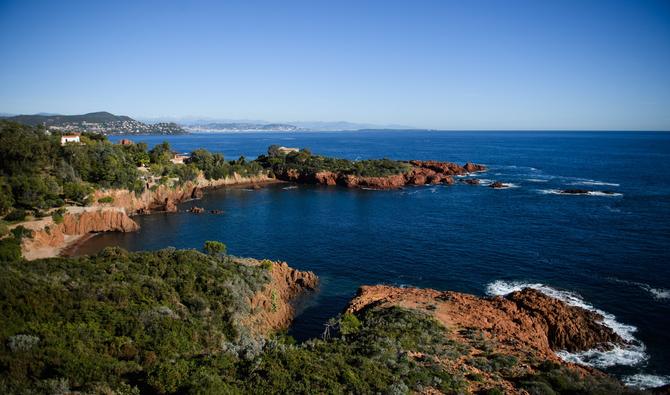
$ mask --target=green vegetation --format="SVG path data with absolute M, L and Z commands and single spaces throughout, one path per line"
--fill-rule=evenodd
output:
M 351 327 L 350 322 L 358 322 L 356 332 L 347 329 L 346 340 L 334 327 L 333 338 L 296 345 L 291 339 L 282 337 L 267 339 L 251 337 L 244 328 L 238 326 L 241 317 L 251 313 L 247 300 L 269 282 L 269 273 L 263 265 L 251 265 L 220 254 L 208 255 L 192 250 L 181 251 L 169 249 L 154 252 L 132 253 L 116 248 L 107 248 L 97 256 L 66 259 L 56 258 L 35 261 L 28 265 L 22 262 L 5 262 L 0 265 L 0 308 L 3 324 L 0 328 L 0 389 L 5 393 L 42 393 L 57 389 L 102 393 L 114 391 L 121 393 L 298 393 L 315 392 L 343 393 L 398 392 L 433 387 L 449 392 L 463 387 L 462 379 L 444 371 L 436 360 L 450 345 L 445 336 L 445 329 L 433 319 L 419 312 L 394 308 L 369 310 L 359 318 L 343 317 L 341 327 Z M 408 356 L 409 351 L 425 353 L 426 357 L 419 361 Z
M 98 199 L 98 203 L 106 204 L 113 203 L 114 199 L 112 196 L 106 196 Z
M 207 254 L 212 255 L 225 255 L 226 253 L 227 248 L 225 244 L 217 241 L 205 241 L 204 246 L 204 250 Z
M 532 395 L 549 395 L 572 394 L 596 395 L 603 394 L 637 394 L 641 391 L 623 388 L 618 382 L 607 376 L 590 375 L 585 377 L 574 371 L 554 362 L 546 361 L 539 366 L 539 371 L 537 374 L 525 377 L 520 382 L 520 387 L 526 390 Z
M 451 339 L 448 330 L 426 312 L 398 307 L 372 307 L 356 314 L 346 313 L 330 321 L 322 339 L 312 339 L 300 344 L 282 333 L 269 338 L 251 335 L 249 329 L 240 325 L 248 315 L 258 313 L 249 306 L 250 297 L 267 287 L 271 278 L 268 263 L 227 256 L 223 243 L 207 242 L 206 253 L 168 248 L 160 251 L 133 253 L 111 247 L 92 257 L 43 259 L 27 264 L 11 254 L 11 246 L 27 235 L 23 229 L 0 241 L 0 392 L 18 394 L 71 392 L 132 394 L 147 393 L 210 394 L 303 393 L 379 393 L 402 394 L 437 390 L 447 394 L 467 392 L 468 382 L 487 383 L 481 393 L 502 393 L 497 381 L 503 379 L 532 394 L 615 394 L 629 391 L 608 376 L 582 376 L 558 364 L 531 362 L 533 374 L 520 367 L 517 358 L 478 349 L 474 357 L 469 346 Z M 470 328 L 460 332 L 484 350 L 491 344 L 476 331 Z M 462 360 L 482 373 L 451 367 L 448 362 Z M 280 302 L 277 290 L 271 289 L 271 310 L 277 310 Z
M 246 301 L 269 281 L 269 274 L 261 266 L 249 266 L 220 255 L 206 255 L 193 250 L 180 251 L 169 249 L 148 253 L 131 253 L 111 247 L 97 256 L 71 259 L 57 258 L 34 261 L 29 264 L 3 261 L 0 265 L 0 308 L 3 324 L 0 328 L 0 389 L 5 393 L 38 393 L 56 381 L 67 388 L 98 392 L 105 388 L 119 390 L 130 386 L 162 392 L 173 392 L 189 384 L 190 376 L 206 361 L 231 359 L 225 351 L 254 340 L 244 337 L 244 329 L 237 326 L 238 318 L 250 312 Z
M 314 155 L 307 149 L 303 149 L 298 152 L 293 152 L 286 154 L 281 153 L 277 146 L 271 146 L 268 150 L 268 154 L 260 156 L 257 160 L 263 167 L 271 169 L 274 174 L 281 174 L 285 173 L 289 170 L 296 170 L 303 174 L 314 174 L 321 171 L 327 171 L 347 175 L 354 175 L 366 177 L 380 177 L 404 173 L 411 169 L 410 165 L 403 162 L 387 159 L 355 161 Z
M 198 149 L 191 153 L 191 157 L 187 162 L 203 172 L 204 176 L 208 179 L 219 179 L 232 176 L 234 172 L 242 176 L 249 176 L 256 175 L 264 169 L 258 161 L 247 161 L 243 156 L 234 161 L 226 161 L 221 153 L 212 153 L 203 149 Z
M 179 184 L 196 179 L 201 170 L 209 180 L 231 176 L 234 172 L 244 176 L 255 175 L 263 170 L 259 163 L 246 161 L 244 157 L 231 161 L 225 161 L 222 155 L 199 150 L 193 153 L 193 159 L 188 164 L 175 164 L 171 162 L 173 153 L 168 143 L 164 142 L 149 150 L 145 143 L 126 145 L 111 144 L 104 135 L 84 133 L 80 137 L 82 144 L 61 145 L 59 133 L 48 133 L 42 126 L 32 127 L 0 119 L 0 216 L 9 215 L 8 221 L 19 221 L 24 219 L 19 214 L 28 211 L 36 213 L 40 211 L 69 204 L 84 205 L 89 203 L 90 194 L 97 188 L 121 188 L 140 193 L 149 185 L 149 176 L 159 177 L 158 184 Z M 149 173 L 143 172 L 137 167 L 148 167 Z M 100 199 L 100 203 L 112 203 L 105 198 Z

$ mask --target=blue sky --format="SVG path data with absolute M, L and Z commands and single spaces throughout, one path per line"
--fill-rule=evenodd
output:
M 573 129 L 670 130 L 670 0 L 592 1 L 585 0 L 535 1 L 268 1 L 199 1 L 179 2 L 157 1 L 0 1 L 0 112 L 11 113 L 55 112 L 72 114 L 103 110 L 136 117 L 189 116 L 242 119 L 326 121 L 341 120 L 445 129 Z

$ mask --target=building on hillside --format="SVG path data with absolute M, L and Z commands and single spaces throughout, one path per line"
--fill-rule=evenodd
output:
M 119 144 L 123 146 L 129 146 L 134 144 L 135 143 L 131 140 L 127 139 L 122 139 L 118 141 L 118 145 Z
M 64 145 L 70 143 L 74 143 L 78 144 L 81 143 L 80 138 L 80 134 L 78 133 L 71 133 L 73 134 L 68 134 L 61 136 L 61 145 Z
M 184 164 L 184 161 L 191 158 L 189 154 L 183 154 L 175 153 L 174 152 L 173 157 L 170 161 L 174 164 Z
M 298 148 L 286 147 L 282 146 L 277 149 L 281 154 L 288 154 L 294 152 L 299 152 L 299 150 Z

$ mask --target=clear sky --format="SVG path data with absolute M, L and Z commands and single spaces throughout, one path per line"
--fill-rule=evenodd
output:
M 0 1 L 0 113 L 53 112 L 71 114 L 103 110 L 136 117 L 171 116 L 198 116 L 243 119 L 368 122 L 448 129 L 623 129 L 670 130 L 670 0 L 590 1 L 586 0 L 472 1 L 248 1 Z

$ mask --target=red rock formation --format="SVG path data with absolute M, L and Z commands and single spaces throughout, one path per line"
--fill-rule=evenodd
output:
M 514 373 L 511 377 L 528 377 L 534 375 L 543 361 L 551 361 L 582 376 L 606 377 L 603 373 L 595 369 L 565 362 L 556 355 L 555 351 L 566 349 L 573 351 L 611 347 L 611 343 L 623 343 L 622 339 L 602 324 L 602 317 L 589 311 L 568 305 L 532 289 L 525 289 L 505 297 L 481 298 L 466 294 L 414 288 L 399 288 L 387 286 L 364 286 L 359 289 L 358 294 L 350 303 L 345 311 L 355 313 L 372 308 L 400 307 L 420 311 L 432 316 L 446 327 L 445 336 L 458 347 L 461 358 L 450 358 L 439 360 L 449 370 L 476 375 L 479 379 L 468 381 L 468 393 L 484 393 L 487 388 L 502 388 L 504 393 L 527 393 L 518 389 L 518 382 L 490 372 L 487 360 L 492 356 L 510 358 L 514 361 Z M 614 388 L 620 388 L 613 393 L 622 393 L 624 387 L 614 382 Z
M 296 270 L 288 266 L 285 262 L 259 261 L 243 258 L 242 263 L 255 265 L 264 264 L 270 264 L 271 281 L 263 290 L 252 297 L 250 301 L 251 310 L 257 313 L 251 314 L 244 319 L 244 326 L 248 328 L 253 332 L 261 334 L 268 334 L 277 330 L 286 329 L 294 317 L 295 313 L 294 300 L 302 294 L 308 291 L 314 291 L 318 285 L 318 277 L 312 272 Z
M 302 174 L 296 169 L 289 169 L 277 175 L 278 178 L 286 181 L 327 185 L 342 185 L 350 188 L 395 189 L 408 185 L 445 184 L 454 184 L 453 176 L 467 174 L 468 172 L 465 168 L 457 164 L 449 162 L 427 161 L 410 161 L 411 169 L 404 173 L 380 177 L 366 177 L 349 174 L 339 174 L 328 171 L 323 171 L 312 174 Z M 469 167 L 478 171 L 486 170 L 484 166 L 469 163 Z
M 609 348 L 609 343 L 623 343 L 622 339 L 609 328 L 602 324 L 603 317 L 597 313 L 569 305 L 557 299 L 552 298 L 534 289 L 527 288 L 521 291 L 511 293 L 506 298 L 514 302 L 532 318 L 544 326 L 543 330 L 547 335 L 549 346 L 554 350 L 581 351 L 596 348 Z
M 398 288 L 387 286 L 364 286 L 359 289 L 358 294 L 347 307 L 347 312 L 356 312 L 371 306 L 398 306 L 425 310 L 449 327 L 456 328 L 478 328 L 499 341 L 500 350 L 516 354 L 527 352 L 537 352 L 545 358 L 561 361 L 553 352 L 558 350 L 578 351 L 596 348 L 610 348 L 612 343 L 624 344 L 623 340 L 609 328 L 602 324 L 602 316 L 581 308 L 572 306 L 532 289 L 525 289 L 503 297 L 481 298 L 466 294 L 414 288 Z M 435 309 L 426 309 L 426 305 L 434 305 Z
M 484 165 L 476 164 L 475 164 L 471 162 L 467 162 L 464 166 L 464 169 L 469 173 L 484 171 L 487 169 Z
M 326 185 L 336 185 L 337 183 L 337 174 L 332 172 L 326 171 L 322 171 L 324 172 L 316 172 L 315 177 L 316 183 Z

